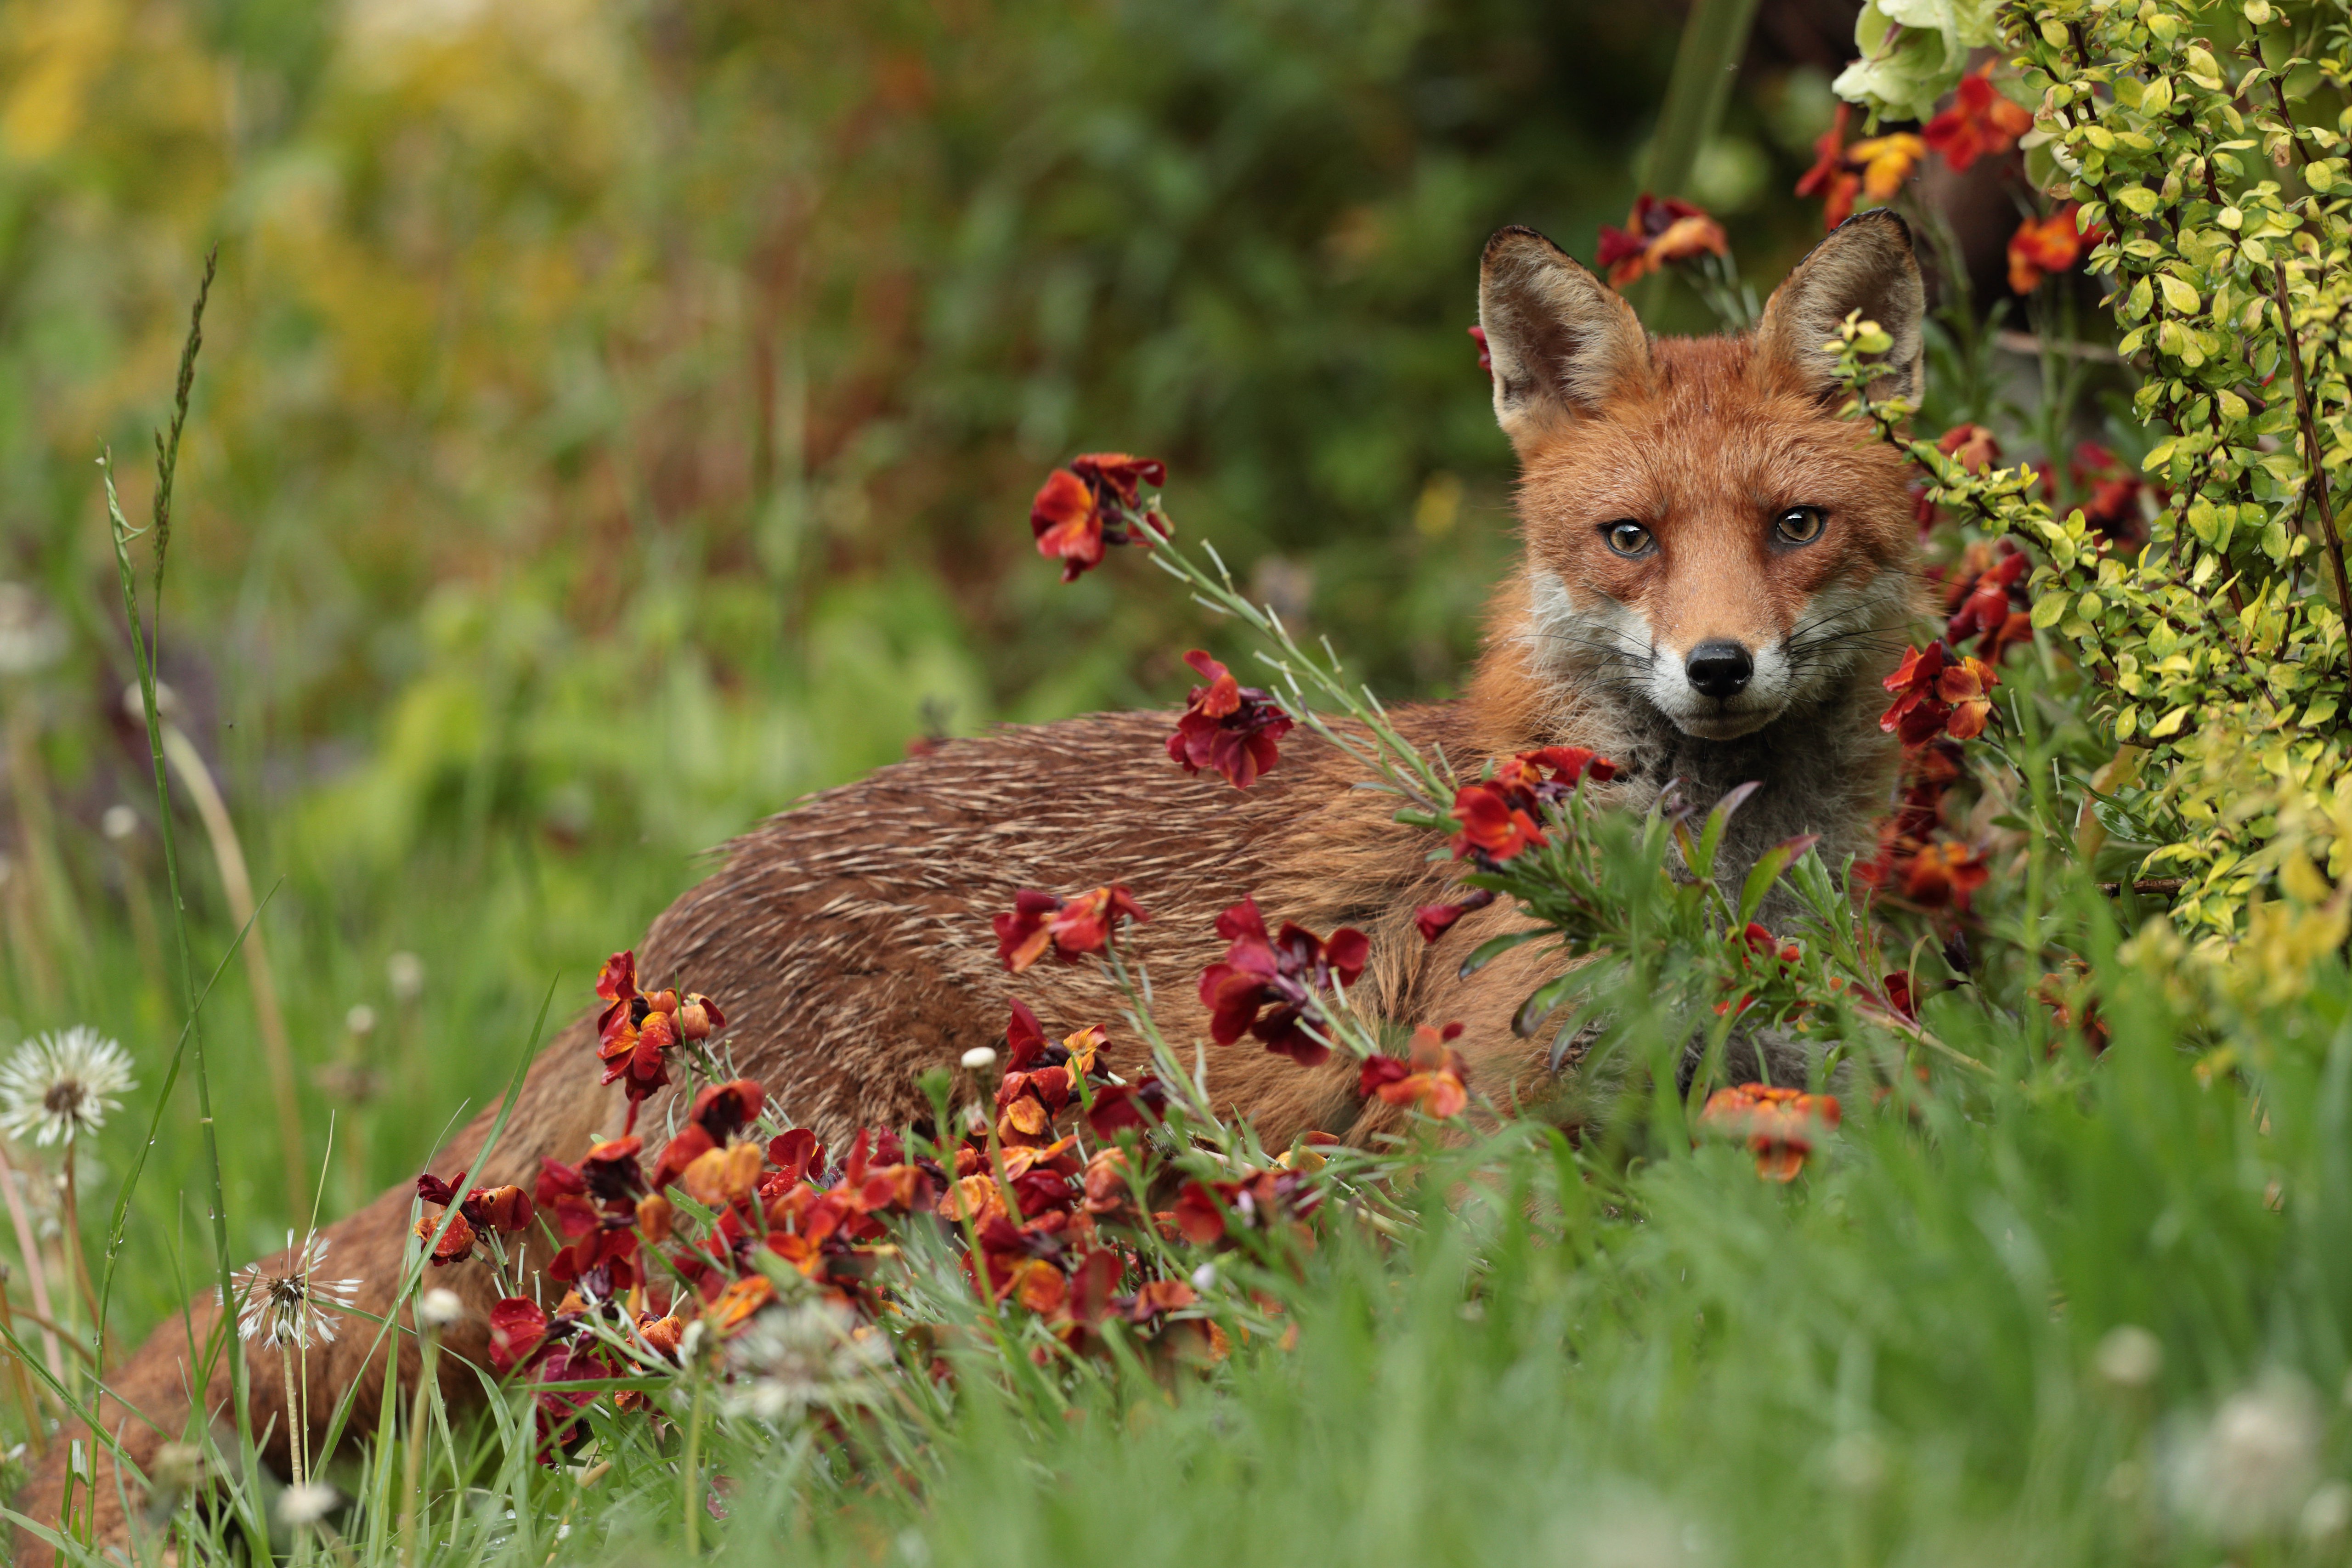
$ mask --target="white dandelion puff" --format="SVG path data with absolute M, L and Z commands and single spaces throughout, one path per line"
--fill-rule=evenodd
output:
M 290 1485 L 280 1493 L 278 1501 L 278 1512 L 282 1522 L 291 1529 L 299 1529 L 321 1522 L 338 1507 L 341 1499 L 332 1485 L 314 1481 Z
M 835 1408 L 869 1402 L 877 1393 L 872 1374 L 893 1359 L 889 1343 L 877 1328 L 854 1324 L 846 1312 L 827 1303 L 811 1303 L 762 1310 L 728 1347 L 728 1364 L 735 1384 L 725 1403 L 729 1414 L 773 1423 L 795 1420 L 810 1407 Z
M 291 1231 L 288 1236 L 289 1262 L 271 1268 L 257 1262 L 232 1279 L 236 1290 L 238 1334 L 244 1341 L 275 1348 L 287 1343 L 302 1350 L 313 1342 L 333 1342 L 338 1312 L 353 1305 L 362 1281 L 352 1279 L 331 1279 L 319 1277 L 330 1245 L 328 1238 L 314 1233 L 298 1251 Z
M 117 1043 L 86 1026 L 77 1026 L 59 1033 L 46 1034 L 21 1046 L 0 1070 L 0 1131 L 17 1141 L 29 1137 L 40 1146 L 100 1130 L 109 1110 L 121 1110 L 121 1096 L 136 1088 L 131 1056 Z
M 467 1310 L 461 1298 L 452 1290 L 437 1287 L 425 1291 L 415 1307 L 415 1318 L 420 1327 L 429 1331 L 439 1332 L 456 1325 L 464 1320 Z

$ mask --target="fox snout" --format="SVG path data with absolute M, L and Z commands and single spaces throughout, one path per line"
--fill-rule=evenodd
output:
M 1685 732 L 1706 740 L 1730 740 L 1751 732 L 1776 719 L 1811 682 L 1799 680 L 1802 657 L 1793 658 L 1787 637 L 1748 640 L 1714 635 L 1677 650 L 1665 637 L 1654 640 L 1642 688 L 1650 703 Z
M 1754 659 L 1749 650 L 1740 643 L 1718 638 L 1700 643 L 1688 653 L 1684 661 L 1684 673 L 1690 685 L 1704 696 L 1720 700 L 1737 697 L 1747 688 L 1754 673 Z

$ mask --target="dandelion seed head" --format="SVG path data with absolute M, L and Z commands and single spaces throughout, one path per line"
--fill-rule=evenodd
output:
M 437 1287 L 425 1291 L 416 1305 L 415 1315 L 419 1326 L 430 1331 L 438 1331 L 454 1326 L 465 1318 L 466 1308 L 462 1299 L 452 1289 Z
M 111 842 L 121 843 L 135 836 L 141 825 L 137 812 L 128 805 L 119 803 L 107 808 L 100 819 L 101 833 Z
M 961 1065 L 965 1070 L 982 1071 L 994 1065 L 997 1059 L 997 1053 L 991 1047 L 982 1046 L 972 1047 L 965 1051 L 960 1058 Z
M 0 676 L 29 674 L 57 661 L 65 652 L 66 639 L 63 627 L 39 594 L 24 584 L 0 581 Z
M 107 1111 L 121 1109 L 120 1096 L 136 1088 L 130 1056 L 118 1043 L 82 1025 L 43 1036 L 21 1046 L 0 1069 L 0 1131 L 17 1141 L 28 1138 L 42 1147 L 102 1128 Z
M 282 1522 L 289 1528 L 299 1529 L 319 1523 L 333 1511 L 341 1500 L 333 1487 L 322 1482 L 306 1482 L 286 1488 L 278 1496 L 277 1511 Z
M 2094 1365 L 2100 1377 L 2119 1388 L 2138 1389 L 2151 1384 L 2162 1367 L 2162 1343 L 2150 1331 L 2127 1323 L 2116 1328 L 2102 1339 L 2094 1355 Z
M 811 1302 L 763 1310 L 728 1347 L 727 1362 L 735 1384 L 727 1401 L 728 1413 L 770 1422 L 792 1422 L 812 1407 L 834 1408 L 866 1402 L 874 1394 L 874 1373 L 890 1361 L 890 1347 L 878 1330 L 856 1324 L 850 1315 L 832 1303 Z
M 2294 1524 L 2311 1499 L 2318 1476 L 2318 1449 L 2322 1432 L 2316 1404 L 2305 1384 L 2289 1375 L 2273 1373 L 2224 1401 L 2208 1421 L 2175 1436 L 2168 1462 L 2169 1496 L 2180 1511 L 2224 1541 L 2241 1542 Z
M 327 1237 L 314 1233 L 298 1250 L 291 1232 L 288 1237 L 289 1260 L 272 1268 L 257 1262 L 235 1277 L 240 1339 L 273 1349 L 287 1344 L 301 1350 L 312 1343 L 331 1343 L 335 1338 L 337 1315 L 353 1305 L 362 1281 L 352 1279 L 325 1279 L 320 1275 L 330 1244 Z

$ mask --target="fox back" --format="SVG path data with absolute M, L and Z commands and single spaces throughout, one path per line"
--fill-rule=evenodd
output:
M 1522 563 L 1496 595 L 1485 652 L 1464 700 L 1396 710 L 1397 728 L 1474 773 L 1483 758 L 1558 742 L 1590 747 L 1621 764 L 1616 796 L 1637 808 L 1677 779 L 1697 805 L 1744 781 L 1763 784 L 1726 845 L 1735 878 L 1764 846 L 1799 832 L 1820 832 L 1831 855 L 1866 848 L 1895 765 L 1874 677 L 1916 594 L 1906 480 L 1895 454 L 1845 418 L 1823 344 L 1857 309 L 1891 333 L 1888 381 L 1907 392 L 1918 375 L 1922 291 L 1906 229 L 1888 214 L 1857 216 L 1823 242 L 1772 296 L 1754 333 L 1739 339 L 1651 340 L 1621 299 L 1538 234 L 1506 229 L 1486 247 L 1479 299 L 1498 416 L 1521 459 Z M 1353 997 L 1396 1025 L 1460 1021 L 1474 1079 L 1505 1103 L 1540 1101 L 1552 1073 L 1542 1047 L 1512 1033 L 1512 1011 L 1555 961 L 1527 943 L 1465 981 L 1460 956 L 1517 918 L 1500 905 L 1472 914 L 1432 944 L 1414 929 L 1414 907 L 1447 899 L 1454 877 L 1423 830 L 1398 826 L 1342 752 L 1295 734 L 1276 768 L 1246 792 L 1177 772 L 1164 752 L 1168 717 L 1102 715 L 955 742 L 799 804 L 730 845 L 719 869 L 665 911 L 639 944 L 641 973 L 708 991 L 736 1024 L 725 1043 L 739 1071 L 763 1080 L 781 1113 L 837 1143 L 856 1126 L 898 1126 L 925 1114 L 916 1076 L 1003 1038 L 1013 985 L 1055 1030 L 1111 1024 L 1110 1065 L 1132 1073 L 1141 1047 L 1119 1035 L 1123 998 L 1092 965 L 1041 965 L 1013 980 L 999 963 L 990 921 L 1024 887 L 1067 892 L 1123 882 L 1152 914 L 1123 944 L 1155 982 L 1154 1015 L 1181 1050 L 1209 1033 L 1192 982 L 1223 951 L 1216 914 L 1253 894 L 1270 918 L 1366 931 L 1373 956 Z M 579 1017 L 533 1067 L 507 1132 L 486 1159 L 487 1112 L 430 1163 L 441 1177 L 530 1185 L 544 1155 L 571 1160 L 624 1121 L 619 1089 L 598 1089 L 593 1024 Z M 1213 1097 L 1276 1149 L 1308 1129 L 1363 1140 L 1404 1114 L 1360 1094 L 1345 1058 L 1309 1071 L 1245 1043 L 1208 1052 Z M 143 1468 L 190 1420 L 184 1357 L 219 1309 L 205 1298 L 121 1367 L 100 1416 Z M 393 1315 L 412 1190 L 404 1184 L 329 1229 L 339 1264 L 365 1282 L 359 1308 Z M 312 1358 L 317 1386 L 357 1389 L 352 1430 L 368 1429 L 394 1366 L 355 1334 Z M 252 1419 L 283 1466 L 287 1408 L 278 1364 L 252 1361 Z M 450 1348 L 479 1362 L 493 1282 L 477 1262 L 438 1275 L 476 1308 Z M 101 1456 L 95 1500 L 102 1545 L 125 1531 L 111 1456 Z M 55 1519 L 67 1446 L 60 1441 L 25 1502 L 34 1518 Z M 446 1361 L 449 1397 L 479 1396 L 469 1374 Z M 396 1383 L 417 1375 L 412 1346 L 396 1351 Z M 223 1371 L 205 1403 L 229 1397 Z

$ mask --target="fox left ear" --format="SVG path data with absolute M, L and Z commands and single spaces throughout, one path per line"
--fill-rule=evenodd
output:
M 1858 310 L 1864 320 L 1876 321 L 1893 339 L 1893 348 L 1883 356 L 1885 373 L 1872 383 L 1873 395 L 1916 398 L 1923 389 L 1925 290 L 1906 223 L 1895 213 L 1882 207 L 1851 216 L 1805 257 L 1767 302 L 1757 329 L 1758 361 L 1769 374 L 1795 382 L 1811 395 L 1826 398 L 1838 394 L 1834 354 L 1822 346 L 1834 339 L 1846 315 Z

